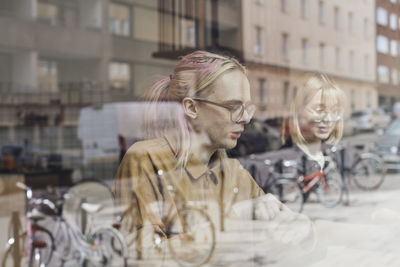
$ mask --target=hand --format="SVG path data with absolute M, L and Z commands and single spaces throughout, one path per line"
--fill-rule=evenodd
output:
M 265 220 L 269 221 L 276 217 L 284 208 L 284 206 L 274 195 L 270 194 L 267 194 L 253 200 L 254 201 L 255 217 L 258 220 Z
M 306 241 L 311 241 L 312 244 L 314 240 L 313 231 L 313 227 L 312 223 L 307 216 L 292 211 L 271 194 L 268 194 L 258 199 L 255 208 L 256 219 L 258 219 L 266 221 L 266 226 L 268 231 L 272 238 L 283 243 L 296 245 Z

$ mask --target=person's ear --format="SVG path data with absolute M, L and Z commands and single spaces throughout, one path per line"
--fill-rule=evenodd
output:
M 185 115 L 186 115 L 192 119 L 198 118 L 197 117 L 197 113 L 198 111 L 194 100 L 188 97 L 185 97 L 182 101 L 182 105 L 184 109 Z

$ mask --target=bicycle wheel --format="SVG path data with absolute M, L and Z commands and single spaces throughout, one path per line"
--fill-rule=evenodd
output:
M 68 232 L 66 223 L 62 220 L 58 220 L 55 224 L 51 232 L 53 233 L 54 239 L 55 249 L 53 257 L 57 257 L 58 259 L 59 260 L 64 262 L 69 260 L 71 256 L 70 257 L 72 247 L 71 244 L 71 237 Z
M 30 243 L 31 248 L 29 264 L 28 267 L 39 267 L 48 266 L 52 257 L 53 251 L 55 248 L 54 244 L 54 240 L 50 232 L 45 229 L 41 227 L 38 229 L 36 229 L 34 235 L 33 234 L 31 245 Z
M 290 209 L 295 212 L 302 212 L 304 203 L 304 196 L 302 191 L 300 187 L 297 182 L 292 179 L 280 178 L 275 180 L 271 188 L 271 193 L 274 195 L 284 204 Z
M 315 190 L 316 193 L 319 201 L 323 206 L 330 208 L 337 206 L 341 201 L 342 200 L 343 188 L 341 184 L 338 179 L 338 178 L 333 177 L 339 173 L 335 172 L 327 172 L 325 175 L 326 186 L 321 183 L 323 182 L 319 182 Z
M 200 209 L 189 207 L 182 209 L 167 223 L 166 236 L 168 239 L 168 246 L 174 260 L 181 266 L 201 266 L 209 261 L 215 249 L 215 229 L 213 224 L 207 213 Z
M 137 233 L 137 228 L 134 223 L 134 217 L 132 209 L 130 208 L 123 213 L 121 222 L 120 227 L 120 231 L 123 235 L 127 246 L 128 247 L 132 246 L 136 241 L 138 232 Z
M 101 254 L 107 265 L 118 266 L 122 266 L 127 267 L 127 259 L 128 259 L 126 243 L 122 235 L 118 231 L 110 227 L 102 228 L 95 232 L 93 236 L 93 244 L 101 250 Z
M 71 187 L 64 196 L 63 215 L 67 223 L 76 230 L 82 231 L 86 234 L 90 234 L 94 233 L 96 229 L 100 229 L 105 225 L 112 225 L 114 222 L 114 209 L 113 196 L 111 191 L 107 186 L 107 185 L 98 180 L 84 180 Z M 91 216 L 92 222 L 91 229 L 88 229 L 88 215 L 82 208 L 82 203 L 101 205 L 101 209 Z M 92 233 L 88 233 L 87 230 L 92 230 Z
M 8 246 L 3 256 L 1 266 L 4 267 L 9 267 L 18 266 L 18 262 L 20 267 L 29 265 L 28 264 L 26 245 L 26 232 L 18 236 L 18 247 L 16 244 L 16 240 L 11 238 L 11 236 L 8 242 Z
M 352 177 L 357 187 L 363 190 L 373 190 L 379 188 L 383 182 L 385 178 L 386 172 L 386 168 L 385 164 L 383 160 L 377 156 L 369 153 L 365 153 L 360 155 L 360 158 L 356 162 L 351 171 Z

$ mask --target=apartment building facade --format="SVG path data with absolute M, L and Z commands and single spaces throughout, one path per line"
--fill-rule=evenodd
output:
M 376 50 L 377 64 L 376 68 L 377 82 L 377 86 L 379 97 L 379 104 L 388 107 L 392 107 L 393 103 L 400 100 L 399 74 L 400 68 L 400 34 L 400 3 L 396 0 L 376 0 Z
M 253 98 L 258 104 L 259 110 L 256 116 L 261 119 L 288 116 L 290 103 L 295 94 L 304 73 L 317 71 L 325 73 L 334 79 L 347 95 L 348 103 L 346 115 L 353 111 L 377 106 L 376 74 L 375 69 L 376 62 L 375 43 L 375 2 L 371 0 L 358 0 L 352 1 L 336 0 L 332 1 L 320 0 L 253 0 L 243 2 L 243 47 L 244 59 L 248 67 Z
M 288 116 L 290 103 L 298 87 L 299 78 L 306 72 L 321 71 L 334 78 L 345 91 L 348 97 L 348 112 L 377 105 L 375 36 L 375 0 L 357 0 L 349 2 L 342 0 L 203 0 L 121 0 L 117 1 L 103 0 L 68 1 L 56 0 L 20 0 L 12 1 L 0 0 L 0 94 L 0 133 L 2 144 L 22 144 L 26 139 L 35 144 L 56 151 L 70 151 L 76 154 L 80 145 L 76 135 L 79 112 L 82 107 L 109 102 L 140 100 L 146 88 L 157 76 L 170 74 L 177 57 L 197 49 L 224 52 L 235 56 L 248 66 L 253 99 L 260 106 L 256 116 L 261 119 Z
M 171 73 L 178 57 L 198 49 L 222 52 L 242 58 L 241 0 L 235 0 L 120 0 L 116 1 L 106 0 L 0 0 L 0 148 L 11 145 L 35 147 L 38 153 L 54 153 L 80 161 L 83 145 L 78 137 L 79 116 L 82 108 L 89 106 L 101 108 L 104 103 L 126 101 L 140 101 L 147 87 L 157 78 Z M 94 167 L 97 177 L 112 177 L 119 159 L 117 157 L 108 163 L 101 162 Z M 89 121 L 92 125 L 109 123 L 104 120 Z
M 159 51 L 158 0 L 111 1 L 105 0 L 70 1 L 24 0 L 9 1 L 3 0 L 0 3 L 0 117 L 0 127 L 1 145 L 31 143 L 55 151 L 78 153 L 80 144 L 76 134 L 79 112 L 82 107 L 110 102 L 140 100 L 148 84 L 157 76 L 169 74 L 174 62 L 164 58 L 156 58 L 152 55 Z

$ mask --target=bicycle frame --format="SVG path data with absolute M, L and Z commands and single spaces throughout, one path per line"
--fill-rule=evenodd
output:
M 325 181 L 325 176 L 323 171 L 317 171 L 317 172 L 310 174 L 306 176 L 300 175 L 297 180 L 297 181 L 301 188 L 304 194 L 308 193 L 320 180 L 325 189 L 327 186 L 326 179 Z
M 103 233 L 109 233 L 111 237 L 116 237 L 120 240 L 124 240 L 120 233 L 112 227 L 104 227 L 97 229 L 93 232 L 89 232 L 88 234 L 84 234 L 79 230 L 71 227 L 60 214 L 57 218 L 57 225 L 56 234 L 59 234 L 55 237 L 60 239 L 60 235 L 66 239 L 68 243 L 67 245 L 68 249 L 67 253 L 61 257 L 62 262 L 66 262 L 72 260 L 77 260 L 79 264 L 84 264 L 85 260 L 96 265 L 103 265 L 105 260 L 108 256 L 95 241 L 96 237 L 96 234 Z M 121 253 L 124 258 L 127 250 L 124 245 L 121 252 Z M 71 250 L 71 244 L 74 244 L 74 246 Z
M 178 262 L 181 261 L 179 254 L 170 243 L 178 241 L 179 244 L 193 241 L 197 238 L 191 233 L 190 229 L 191 225 L 187 223 L 186 215 L 194 214 L 198 215 L 203 219 L 209 223 L 210 237 L 210 246 L 204 256 L 202 264 L 210 258 L 215 248 L 215 229 L 211 220 L 203 208 L 197 208 L 187 203 L 179 192 L 177 192 L 173 186 L 167 186 L 168 190 L 171 196 L 168 206 L 164 215 L 159 218 L 156 215 L 148 216 L 148 220 L 152 229 L 148 232 L 152 235 L 151 245 L 158 253 L 162 252 L 163 247 L 165 241 L 174 259 Z M 142 260 L 143 244 L 143 230 L 146 229 L 144 225 L 133 225 L 134 227 L 128 225 L 128 229 L 137 230 L 135 241 L 137 245 L 137 258 Z M 133 216 L 128 212 L 138 203 L 133 201 L 130 205 L 124 212 L 120 220 L 121 224 L 117 224 L 117 229 L 123 224 L 122 221 L 124 216 Z M 165 205 L 164 201 L 161 205 Z

